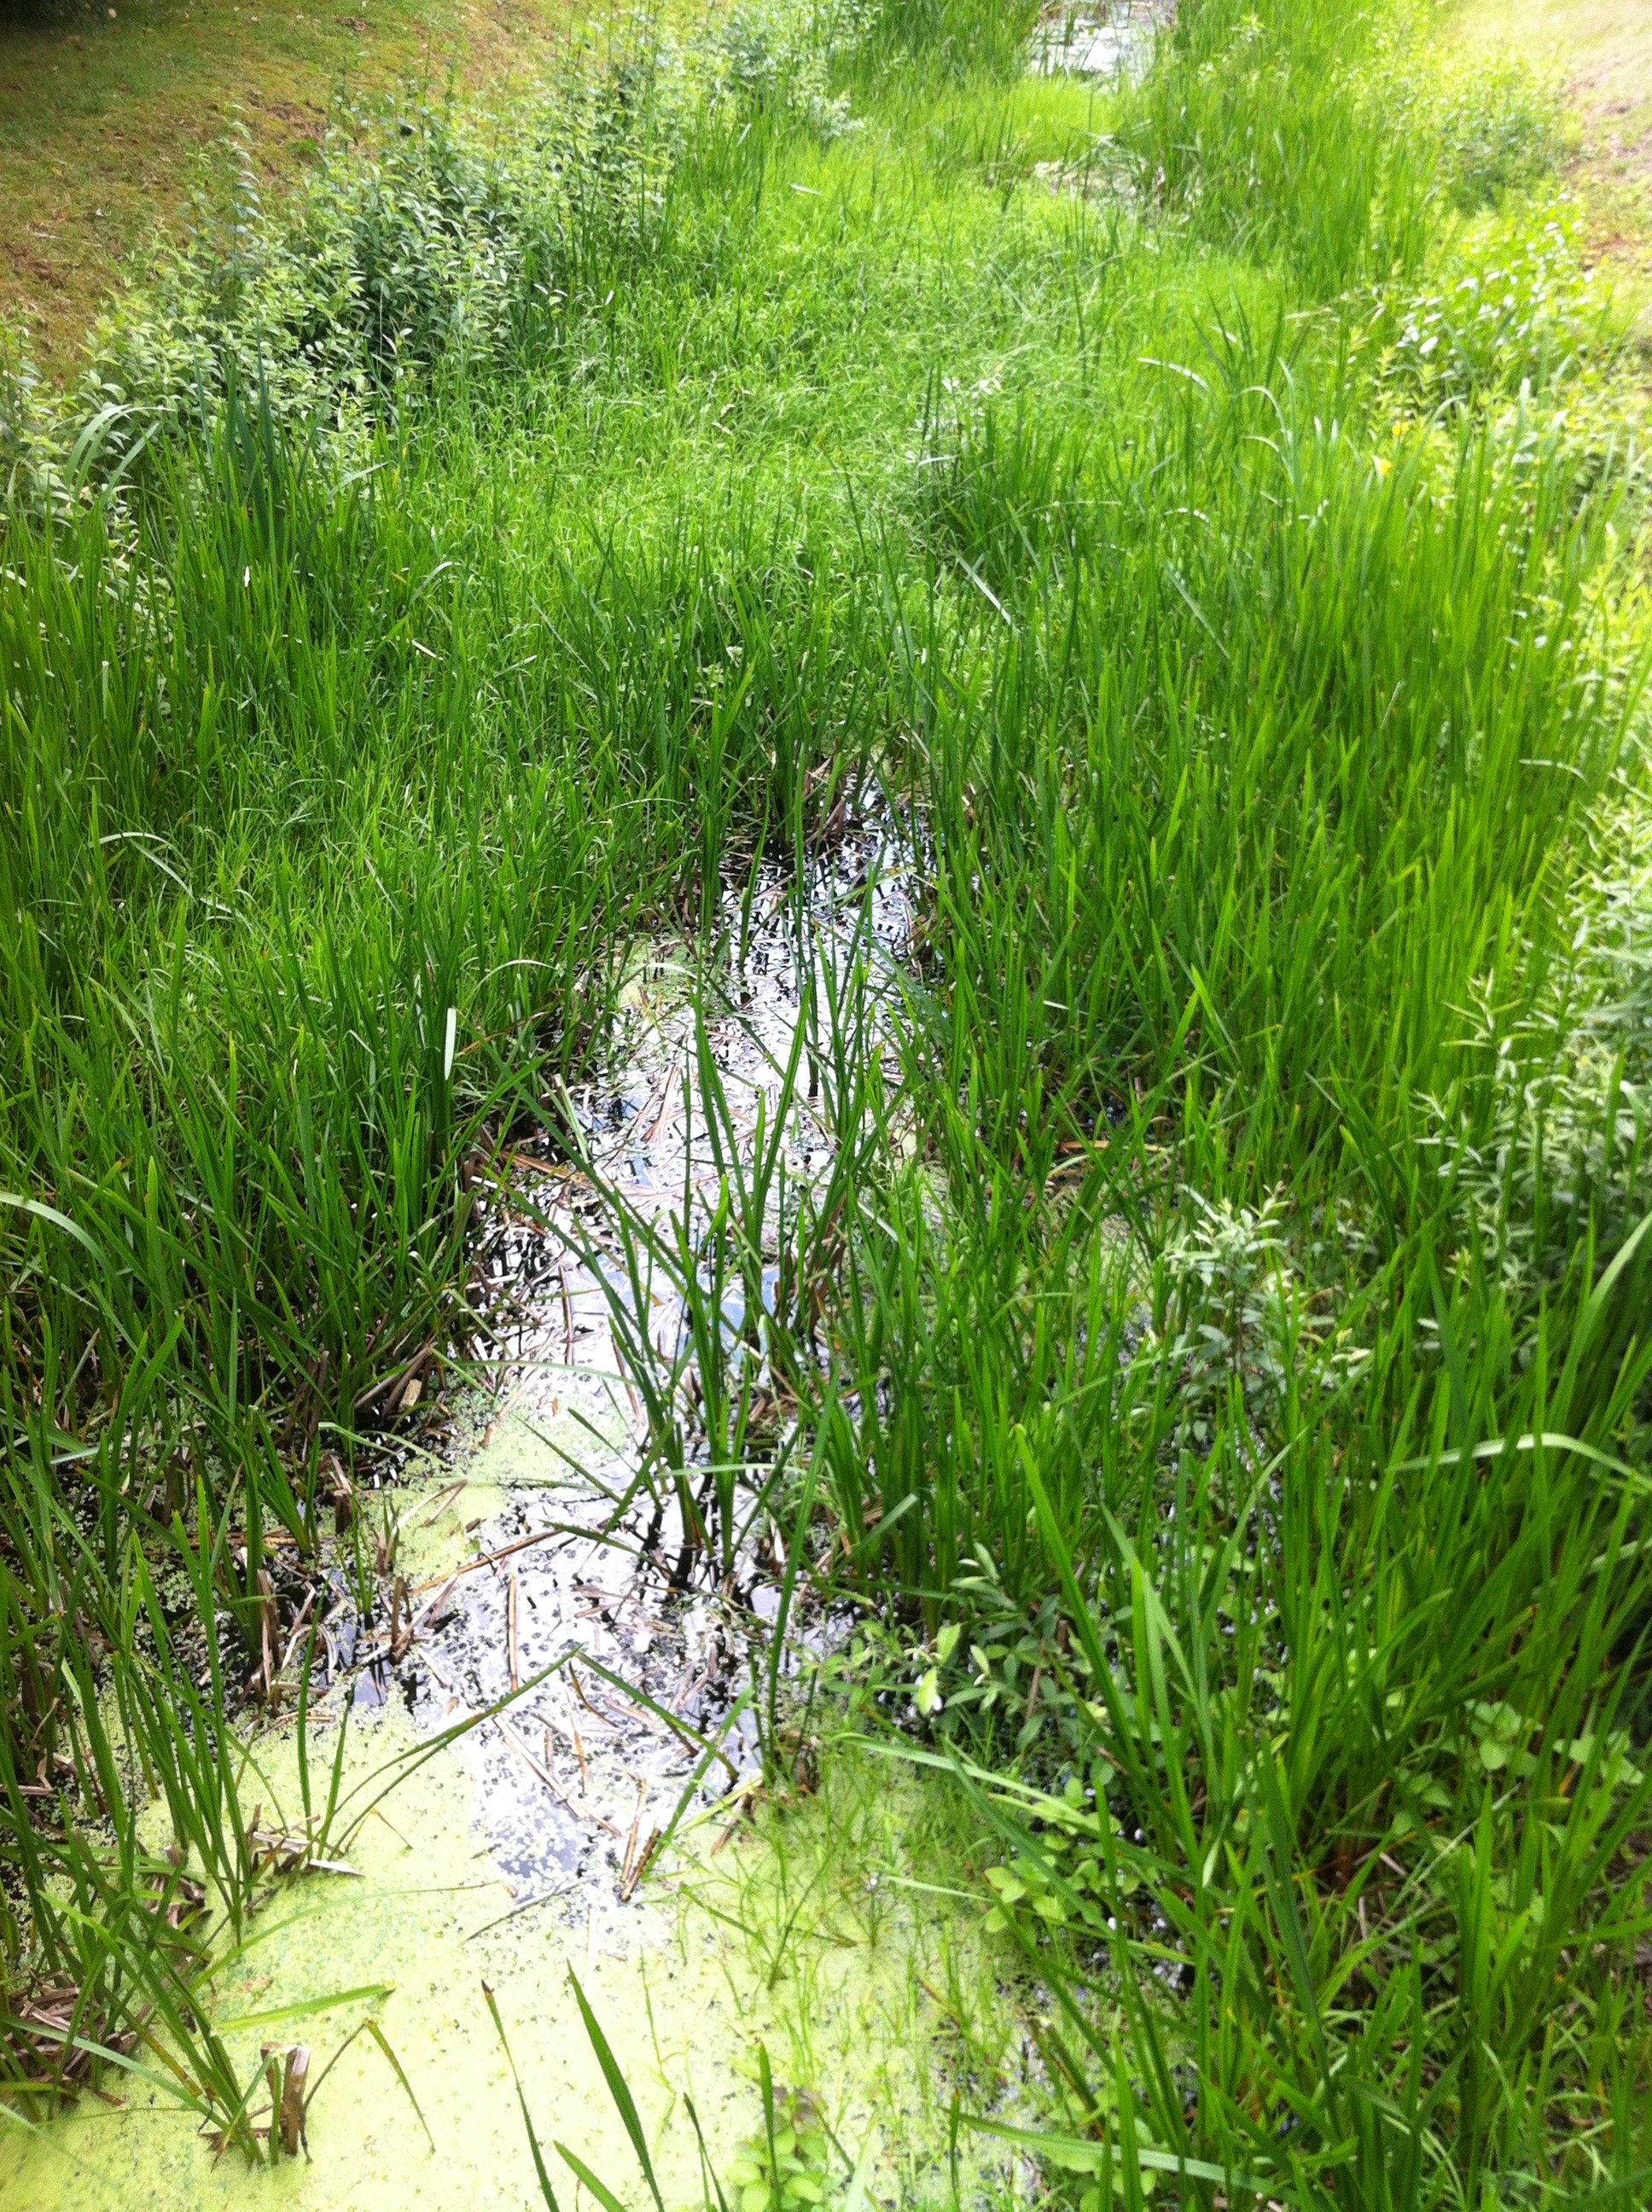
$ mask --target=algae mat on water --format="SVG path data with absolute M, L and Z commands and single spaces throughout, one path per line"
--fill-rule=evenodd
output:
M 763 2128 L 756 2048 L 764 2043 L 775 2081 L 810 2092 L 851 2166 L 872 2146 L 867 2172 L 903 2166 L 945 2140 L 938 2041 L 946 2022 L 930 1992 L 981 1972 L 977 1919 L 898 1887 L 922 1820 L 916 1790 L 854 1781 L 840 1764 L 822 1796 L 762 1824 L 714 1811 L 652 1879 L 624 1895 L 625 1838 L 604 1828 L 602 1763 L 645 1764 L 599 1745 L 607 1711 L 592 1687 L 589 1817 L 594 1849 L 549 1897 L 522 1852 L 536 1840 L 554 1864 L 574 1816 L 489 1723 L 452 1743 L 435 1740 L 452 1700 L 362 1704 L 358 1674 L 340 1795 L 367 1805 L 388 1762 L 428 1752 L 358 1830 L 347 1862 L 359 1878 L 311 1872 L 282 1887 L 219 1978 L 216 2022 L 246 2079 L 265 2045 L 310 2044 L 314 2081 L 362 2019 L 376 2019 L 408 2078 L 404 2090 L 377 2043 L 357 2036 L 319 2087 L 308 2117 L 309 2153 L 254 2179 L 234 2151 L 219 2156 L 151 2079 L 131 2078 L 118 2105 L 88 2098 L 43 2130 L 0 2141 L 0 2204 L 80 2211 L 244 2203 L 249 2186 L 265 2202 L 337 2208 L 519 2206 L 538 2201 L 531 2154 L 483 1990 L 492 1988 L 540 2139 L 563 2142 L 623 2197 L 637 2193 L 638 2166 L 580 2018 L 569 1974 L 578 1975 L 635 2099 L 667 2203 L 702 2202 L 700 2158 L 683 2098 L 691 2097 L 717 2165 Z M 470 1462 L 460 1507 L 445 1482 L 404 1504 L 409 1577 L 440 1580 L 480 1555 L 545 1488 L 556 1462 L 545 1430 L 507 1418 Z M 246 1790 L 270 1818 L 292 1815 L 300 1798 L 293 1731 L 276 1726 L 253 1741 Z M 433 1644 L 457 1673 L 452 1643 L 474 1644 L 502 1577 L 485 1567 L 471 1579 L 492 1594 Z M 337 1735 L 325 1726 L 313 1738 L 312 1765 L 330 1760 Z M 538 1734 L 519 1713 L 515 1743 Z

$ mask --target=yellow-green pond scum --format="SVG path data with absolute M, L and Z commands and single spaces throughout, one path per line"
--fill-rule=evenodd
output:
M 618 1877 L 623 1838 L 544 1907 L 528 1906 L 489 1846 L 485 1774 L 471 1737 L 434 1749 L 367 1818 L 349 1844 L 349 1875 L 306 1872 L 278 1885 L 217 1979 L 214 2021 L 246 2078 L 264 2046 L 311 2045 L 313 2083 L 360 2021 L 372 2015 L 399 2061 L 433 2140 L 377 2042 L 358 2035 L 320 2085 L 307 2117 L 308 2154 L 253 2175 L 234 2149 L 217 2155 L 191 2114 L 157 2086 L 165 2069 L 140 2049 L 136 2073 L 32 2130 L 13 2122 L 0 2139 L 0 2204 L 89 2212 L 267 2203 L 331 2209 L 519 2207 L 540 2202 L 528 2139 L 483 1988 L 490 1986 L 563 2204 L 586 2197 L 550 2147 L 562 2142 L 627 2201 L 643 2193 L 637 2163 L 580 2018 L 569 1974 L 577 1974 L 634 2094 L 668 2205 L 702 2202 L 701 2162 L 683 2100 L 691 2098 L 718 2165 L 763 2129 L 756 2051 L 764 2044 L 776 2084 L 811 2093 L 845 2158 L 877 2192 L 945 2140 L 946 1993 L 981 1973 L 976 1911 L 903 1884 L 918 1792 L 879 1771 L 858 1790 L 840 1760 L 824 1796 L 750 1816 L 706 1810 L 625 1903 Z M 466 1486 L 431 1514 L 450 1482 L 398 1499 L 409 1580 L 439 1579 L 469 1561 L 524 1477 L 550 1477 L 553 1455 L 544 1432 L 507 1418 L 468 1462 Z M 351 1715 L 340 1796 L 368 1803 L 380 1771 L 430 1733 L 394 1697 Z M 265 1828 L 301 1824 L 295 1731 L 288 1721 L 251 1741 L 243 1794 Z M 325 1722 L 311 1735 L 312 1783 L 324 1794 L 337 1735 Z M 308 2014 L 304 2008 L 354 1990 L 386 1991 Z M 164 1807 L 155 1806 L 153 1844 L 166 1847 Z

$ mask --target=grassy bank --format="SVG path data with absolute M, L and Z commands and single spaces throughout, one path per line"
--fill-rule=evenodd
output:
M 1461 54 L 1473 64 L 1495 55 L 1532 71 L 1537 83 L 1560 95 L 1564 102 L 1569 169 L 1583 204 L 1590 251 L 1612 264 L 1625 299 L 1637 309 L 1644 342 L 1652 297 L 1652 27 L 1640 11 L 1608 5 L 1557 5 L 1551 0 L 1474 0 L 1447 18 L 1447 67 Z
M 393 0 L 350 13 L 246 0 L 139 0 L 116 10 L 83 0 L 22 0 L 0 24 L 0 204 L 5 210 L 0 302 L 9 331 L 24 331 L 37 363 L 58 382 L 74 380 L 87 327 L 130 278 L 148 275 L 158 246 L 173 243 L 199 218 L 192 203 L 226 199 L 233 147 L 266 193 L 281 197 L 305 173 L 330 131 L 348 131 L 383 95 L 417 83 L 440 93 L 455 81 L 471 94 L 531 79 L 548 64 L 567 29 L 567 11 L 531 6 L 412 6 Z
M 81 1994 L 65 2050 L 167 2033 L 201 2053 L 191 1937 L 153 1908 L 180 1876 L 139 1845 L 142 1806 L 162 1791 L 180 1847 L 238 1917 L 263 1880 L 223 1753 L 246 1710 L 299 1680 L 307 1560 L 372 1561 L 357 1508 L 423 1395 L 489 1347 L 471 1268 L 473 1212 L 523 1138 L 577 1153 L 570 1090 L 598 1066 L 629 957 L 645 935 L 688 941 L 711 1004 L 732 961 L 724 890 L 776 864 L 799 885 L 850 810 L 903 822 L 916 936 L 907 970 L 847 962 L 793 1079 L 835 1145 L 829 1173 L 770 1205 L 731 1118 L 727 1202 L 680 1240 L 611 1205 L 698 1321 L 675 1364 L 632 1337 L 647 1481 L 721 1548 L 753 1466 L 787 1446 L 772 1501 L 793 1561 L 859 1613 L 802 1719 L 768 1675 L 764 1756 L 782 1793 L 805 1727 L 873 1741 L 966 1793 L 978 1842 L 948 1873 L 981 1898 L 1031 2051 L 1036 2167 L 1054 2199 L 1390 2207 L 1637 2197 L 1649 2171 L 1647 1504 L 1646 483 L 1613 311 L 1581 265 L 1541 86 L 1442 84 L 1421 25 L 1327 0 L 1187 5 L 1130 85 L 1022 74 L 1027 21 L 955 0 L 889 0 L 861 11 L 735 10 L 680 41 L 596 42 L 503 128 L 445 110 L 330 160 L 290 220 L 250 207 L 105 332 L 85 392 L 60 410 L 13 395 L 0 617 L 0 964 L 4 1869 L 11 1966 Z M 1029 2112 L 965 2040 L 957 2124 L 1023 2128 Z M 193 2094 L 234 2136 L 246 2102 L 206 2048 Z M 715 1317 L 732 1282 L 750 1319 L 738 1354 Z M 13 2073 L 51 2066 L 14 2032 Z

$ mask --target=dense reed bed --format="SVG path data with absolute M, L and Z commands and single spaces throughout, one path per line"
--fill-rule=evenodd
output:
M 229 1755 L 240 1710 L 299 1690 L 305 1644 L 282 1563 L 353 1546 L 409 1381 L 486 1358 L 470 1268 L 471 1210 L 521 1136 L 574 1146 L 568 1087 L 598 1065 L 632 946 L 667 933 L 727 969 L 726 890 L 762 861 L 805 872 L 847 810 L 901 821 L 917 937 L 908 973 L 847 961 L 794 1070 L 837 1145 L 830 1176 L 781 1198 L 759 1158 L 695 1238 L 625 1225 L 695 1310 L 692 1395 L 634 1339 L 655 1480 L 760 1456 L 750 1380 L 714 1316 L 733 1279 L 789 1437 L 776 1514 L 864 1624 L 817 1684 L 808 1723 L 944 1771 L 980 1815 L 970 1859 L 1039 2055 L 1041 2172 L 1060 2201 L 1386 2207 L 1639 2199 L 1652 2172 L 1647 1543 L 1652 1235 L 1648 1230 L 1643 483 L 1613 336 L 1541 174 L 1550 109 L 1507 76 L 1485 92 L 1509 127 L 1467 130 L 1409 15 L 1328 0 L 1187 0 L 1133 83 L 1023 75 L 1030 10 L 885 0 L 864 10 L 734 9 L 692 36 L 592 50 L 508 128 L 416 106 L 371 167 L 341 157 L 290 222 L 257 211 L 104 333 L 67 425 L 12 410 L 0 625 L 3 1524 L 0 1524 L 0 1823 L 15 2087 L 186 2050 L 188 2099 L 257 2150 L 199 1993 L 211 1946 L 171 1904 L 203 1878 L 234 1922 L 264 1879 Z M 762 1706 L 777 1784 L 800 1740 L 772 1668 Z M 179 1856 L 146 1853 L 137 1818 L 160 1790 Z M 969 2118 L 1008 2127 L 987 2082 Z

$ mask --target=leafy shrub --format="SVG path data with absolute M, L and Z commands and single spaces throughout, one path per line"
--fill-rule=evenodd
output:
M 512 134 L 495 136 L 484 119 L 422 106 L 390 111 L 380 141 L 369 150 L 335 136 L 310 186 L 291 210 L 266 212 L 243 164 L 229 227 L 205 223 L 149 288 L 118 302 L 92 332 L 87 374 L 54 422 L 34 412 L 29 435 L 35 491 L 61 497 L 88 480 L 118 481 L 216 413 L 230 383 L 260 391 L 278 422 L 325 422 L 339 432 L 398 407 L 442 365 L 462 373 L 544 349 L 571 290 L 592 287 L 618 254 L 647 251 L 661 219 L 682 107 L 673 72 L 663 64 L 644 84 L 624 57 L 603 72 L 575 71 L 527 106 Z M 55 446 L 56 467 L 42 471 L 39 458 Z
M 1564 148 L 1564 110 L 1558 90 L 1540 85 L 1523 62 L 1485 58 L 1436 103 L 1431 120 L 1440 143 L 1440 179 L 1451 204 L 1463 213 L 1475 213 L 1497 204 L 1507 193 L 1535 184 L 1555 168 Z
M 1629 536 L 1643 528 L 1652 479 L 1643 448 L 1623 409 L 1617 374 L 1622 341 L 1613 323 L 1610 300 L 1576 252 L 1574 217 L 1559 207 L 1540 222 L 1488 218 L 1460 240 L 1451 263 L 1422 287 L 1399 283 L 1376 289 L 1370 315 L 1353 333 L 1352 355 L 1373 361 L 1377 389 L 1394 412 L 1398 433 L 1416 417 L 1442 426 L 1447 419 L 1478 413 L 1492 424 L 1501 460 L 1518 471 L 1529 468 L 1540 447 L 1565 469 L 1574 503 L 1605 503 Z
M 92 482 L 118 483 L 216 414 L 231 382 L 258 391 L 279 422 L 325 422 L 343 439 L 404 406 L 437 375 L 475 377 L 556 356 L 569 307 L 610 294 L 659 250 L 689 138 L 761 118 L 831 137 L 849 125 L 847 98 L 830 92 L 830 79 L 865 27 L 859 0 L 798 10 L 774 0 L 741 0 L 683 46 L 653 37 L 598 54 L 576 46 L 556 79 L 527 96 L 501 130 L 492 116 L 413 100 L 391 106 L 370 134 L 335 132 L 307 188 L 291 207 L 265 209 L 246 146 L 232 141 L 229 220 L 202 217 L 186 248 L 105 315 L 89 338 L 90 365 L 66 404 L 52 411 L 24 362 L 0 368 L 0 468 L 38 504 L 62 505 Z
M 724 16 L 714 18 L 701 46 L 701 58 L 714 102 L 732 100 L 756 112 L 796 118 L 823 137 L 834 137 L 851 125 L 847 95 L 830 90 L 835 67 L 852 48 L 867 21 L 864 0 L 833 0 L 805 11 L 781 0 L 738 0 Z

